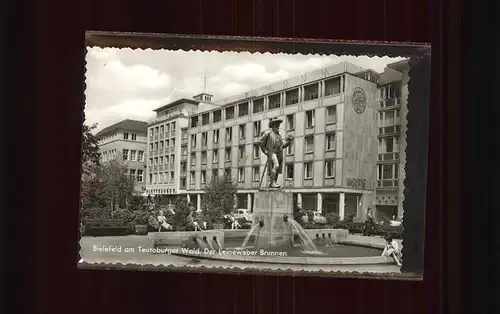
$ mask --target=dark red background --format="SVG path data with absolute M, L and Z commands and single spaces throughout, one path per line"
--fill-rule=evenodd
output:
M 458 313 L 461 277 L 450 273 L 460 273 L 459 244 L 449 239 L 457 236 L 460 215 L 454 215 L 446 208 L 459 208 L 458 200 L 450 195 L 459 191 L 460 151 L 454 133 L 458 133 L 458 112 L 450 108 L 449 103 L 459 104 L 460 100 L 448 78 L 458 80 L 459 68 L 450 66 L 460 62 L 456 49 L 459 39 L 451 29 L 459 27 L 456 9 L 439 1 L 405 0 L 346 0 L 342 1 L 298 0 L 211 1 L 193 0 L 170 1 L 80 0 L 39 0 L 18 4 L 9 13 L 18 27 L 10 43 L 11 58 L 9 83 L 13 86 L 16 140 L 11 143 L 16 156 L 9 167 L 16 170 L 9 183 L 16 210 L 12 215 L 18 215 L 14 228 L 22 229 L 9 244 L 21 250 L 12 255 L 12 263 L 22 271 L 12 278 L 22 289 L 9 289 L 10 295 L 20 291 L 20 299 L 9 299 L 15 313 L 312 313 L 437 313 L 443 310 Z M 309 278 L 116 271 L 82 271 L 76 269 L 78 206 L 78 190 L 71 188 L 79 183 L 78 171 L 73 167 L 79 162 L 80 136 L 79 114 L 83 100 L 84 30 L 121 31 L 256 36 L 433 42 L 433 64 L 430 159 L 431 179 L 441 183 L 441 196 L 433 193 L 433 199 L 428 200 L 425 278 L 423 282 L 376 280 Z

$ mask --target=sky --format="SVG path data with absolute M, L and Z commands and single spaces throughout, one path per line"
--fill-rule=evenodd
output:
M 386 64 L 403 59 L 399 58 L 356 56 L 340 56 L 300 55 L 239 52 L 194 52 L 159 50 L 141 50 L 89 47 L 86 56 L 86 75 L 85 106 L 86 124 L 98 124 L 96 131 L 125 119 L 147 121 L 155 117 L 153 110 L 179 98 L 191 98 L 195 95 L 204 92 L 205 80 L 206 76 L 206 92 L 214 95 L 213 100 L 217 100 L 319 69 L 340 62 L 347 61 L 362 67 L 382 72 Z

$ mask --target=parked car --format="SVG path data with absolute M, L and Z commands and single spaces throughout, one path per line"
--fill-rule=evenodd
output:
M 244 219 L 250 222 L 254 221 L 253 220 L 253 216 L 251 212 L 247 209 L 237 209 L 234 215 L 234 218 L 240 220 Z

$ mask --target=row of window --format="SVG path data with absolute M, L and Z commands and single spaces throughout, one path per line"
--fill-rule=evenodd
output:
M 336 123 L 337 117 L 335 104 L 326 108 L 327 112 L 326 120 L 327 124 Z M 305 128 L 313 128 L 315 125 L 315 110 L 306 111 Z M 293 131 L 295 128 L 295 114 L 290 114 L 285 117 L 285 131 Z M 253 121 L 253 137 L 258 137 L 261 133 L 262 130 L 261 125 L 261 121 Z M 242 124 L 238 126 L 238 135 L 239 139 L 246 139 L 246 124 Z M 228 142 L 232 141 L 233 135 L 233 127 L 227 127 L 225 130 L 225 141 Z M 220 137 L 220 129 L 211 131 L 213 132 L 213 143 L 219 143 Z M 206 146 L 208 142 L 208 132 L 201 132 L 201 138 L 202 146 Z M 191 147 L 196 148 L 198 134 L 191 134 Z M 183 129 L 182 138 L 187 139 L 187 132 Z
M 164 148 L 175 147 L 175 138 L 170 138 L 172 139 L 167 139 L 163 141 L 163 140 L 152 143 L 149 144 L 149 149 L 150 151 L 159 150 L 157 149 L 163 150 Z
M 149 179 L 148 183 L 151 184 L 163 184 L 174 183 L 175 181 L 175 175 L 174 171 L 169 172 L 150 173 L 149 175 Z
M 144 162 L 144 151 L 139 150 L 135 150 L 123 149 L 122 152 L 122 159 L 125 161 L 133 161 Z
M 331 132 L 326 134 L 325 141 L 325 151 L 334 151 L 336 147 L 335 132 Z M 304 152 L 307 154 L 314 152 L 314 135 L 309 135 L 304 137 Z M 228 162 L 232 160 L 232 148 L 227 146 L 224 150 L 224 161 Z M 260 158 L 261 154 L 261 150 L 259 144 L 253 144 L 253 151 L 252 155 L 254 159 Z M 247 157 L 246 152 L 246 145 L 240 145 L 238 148 L 238 158 L 242 159 Z M 213 163 L 219 163 L 219 150 L 215 149 L 212 152 L 212 159 Z M 290 142 L 292 143 L 286 148 L 286 155 L 294 155 L 294 142 Z M 207 150 L 201 152 L 201 163 L 206 165 L 207 161 Z M 190 157 L 191 165 L 196 165 L 196 152 L 191 152 Z M 187 155 L 187 148 L 183 148 L 181 152 L 183 156 Z
M 378 126 L 380 127 L 391 126 L 395 125 L 400 124 L 400 110 L 398 109 L 394 109 L 396 110 L 380 111 L 379 114 Z
M 191 128 L 212 123 L 217 123 L 222 121 L 222 113 L 224 110 L 224 121 L 231 120 L 237 117 L 242 117 L 250 115 L 250 105 L 248 101 L 237 105 L 238 110 L 238 114 L 236 117 L 236 106 L 234 105 L 223 109 L 219 109 L 214 111 L 201 114 L 201 120 L 199 116 L 191 116 L 189 125 Z M 285 102 L 285 106 L 293 105 L 299 103 L 298 94 L 298 89 L 286 92 Z M 269 110 L 277 109 L 282 107 L 280 94 L 269 96 L 269 104 L 268 106 Z M 312 90 L 305 87 L 304 90 L 304 101 L 312 100 L 318 98 L 317 89 L 319 85 L 315 82 L 316 90 Z M 264 98 L 253 101 L 253 107 L 252 114 L 260 113 L 264 111 Z M 332 86 L 331 88 L 327 85 L 325 92 L 325 96 L 329 96 L 340 93 L 340 78 L 338 78 L 338 85 Z
M 163 125 L 158 126 L 151 128 L 150 127 L 149 134 L 150 136 L 167 133 L 171 132 L 169 131 L 175 132 L 176 124 L 176 123 L 174 120 L 173 122 L 167 123 Z
M 386 153 L 399 152 L 399 136 L 393 136 L 395 137 L 391 137 L 379 138 L 378 149 L 378 153 Z
M 161 165 L 165 164 L 166 165 L 170 163 L 175 163 L 175 154 L 169 154 L 171 155 L 167 155 L 153 158 L 149 158 L 149 166 L 154 166 Z
M 335 176 L 335 160 L 326 160 L 324 164 L 325 164 L 325 178 L 329 179 L 333 179 Z M 294 177 L 294 163 L 286 163 L 284 166 L 284 176 L 285 180 L 292 180 Z M 304 162 L 304 179 L 314 179 L 313 162 Z M 255 183 L 261 180 L 260 166 L 252 166 L 252 179 Z M 239 167 L 237 173 L 237 181 L 241 183 L 245 182 L 245 167 Z M 201 183 L 204 184 L 206 183 L 206 179 L 207 171 L 203 169 L 200 174 Z M 190 171 L 190 183 L 194 185 L 195 179 L 195 171 Z M 219 175 L 219 169 L 213 169 L 212 172 L 212 178 L 217 178 Z M 224 168 L 224 175 L 231 175 L 231 168 Z

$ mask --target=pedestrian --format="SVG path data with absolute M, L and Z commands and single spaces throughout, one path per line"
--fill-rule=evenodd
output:
M 394 260 L 399 267 L 401 267 L 402 266 L 401 261 L 401 252 L 399 246 L 399 245 L 395 239 L 393 239 L 393 237 L 389 235 L 388 234 L 385 238 L 386 243 L 385 246 L 382 256 L 391 257 L 393 257 Z

